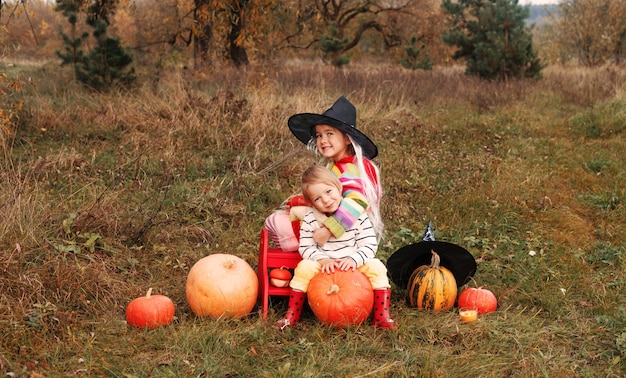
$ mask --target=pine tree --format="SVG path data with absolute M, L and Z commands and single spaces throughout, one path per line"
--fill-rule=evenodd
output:
M 84 62 L 85 58 L 84 52 L 82 49 L 82 44 L 85 38 L 89 37 L 89 33 L 85 32 L 80 36 L 77 36 L 76 25 L 78 19 L 75 12 L 70 11 L 66 13 L 66 15 L 71 26 L 71 35 L 66 35 L 60 28 L 59 32 L 65 44 L 64 52 L 56 51 L 56 55 L 62 59 L 61 67 L 69 64 L 73 65 L 75 70 L 77 69 L 77 65 Z
M 349 57 L 341 54 L 349 42 L 349 38 L 340 36 L 339 30 L 333 22 L 329 27 L 329 34 L 324 34 L 319 41 L 319 48 L 323 53 L 325 57 L 330 57 L 334 66 L 340 67 L 349 64 Z
M 116 84 L 126 87 L 132 86 L 136 79 L 134 72 L 134 68 L 126 69 L 133 62 L 133 58 L 129 51 L 121 45 L 120 39 L 109 36 L 106 33 L 108 25 L 104 20 L 98 20 L 95 24 L 95 28 L 93 34 L 97 41 L 97 45 L 90 51 L 83 63 L 78 65 L 76 72 L 78 80 L 92 88 L 101 91 L 108 90 Z
M 429 56 L 426 52 L 422 58 L 422 53 L 425 49 L 425 45 L 423 44 L 419 47 L 417 47 L 418 38 L 415 36 L 413 36 L 410 41 L 409 45 L 405 47 L 405 51 L 407 55 L 407 57 L 400 60 L 400 64 L 405 68 L 411 69 L 413 70 L 417 69 L 430 70 L 432 69 L 432 63 Z
M 459 0 L 454 2 L 450 0 L 444 0 L 442 5 L 444 10 L 448 15 L 448 20 L 450 27 L 449 32 L 443 35 L 443 39 L 446 44 L 458 47 L 452 59 L 466 59 L 466 74 L 488 79 L 529 78 L 540 78 L 543 67 L 532 45 L 532 36 L 524 22 L 529 16 L 529 6 L 519 6 L 517 0 Z
M 76 36 L 78 14 L 84 5 L 81 1 L 69 0 L 58 0 L 55 9 L 66 16 L 71 26 L 71 37 L 61 32 L 65 47 L 64 52 L 57 51 L 57 55 L 62 59 L 62 66 L 72 64 L 74 68 L 76 79 L 90 88 L 100 91 L 107 91 L 117 84 L 127 88 L 136 81 L 133 67 L 129 67 L 133 61 L 130 51 L 122 46 L 119 39 L 107 35 L 108 21 L 107 15 L 111 13 L 116 0 L 97 1 L 90 6 L 87 15 L 87 24 L 94 28 L 93 35 L 97 43 L 87 54 L 83 51 L 82 46 L 85 39 L 89 37 L 89 33 L 85 32 L 80 37 Z

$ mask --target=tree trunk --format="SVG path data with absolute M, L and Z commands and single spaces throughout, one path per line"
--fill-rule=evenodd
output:
M 201 26 L 200 33 L 194 34 L 194 65 L 197 67 L 206 65 L 210 60 L 209 51 L 211 43 L 212 37 L 212 30 L 209 24 Z
M 209 52 L 211 43 L 213 39 L 211 22 L 208 17 L 209 0 L 194 0 L 195 4 L 194 13 L 194 20 L 197 28 L 194 32 L 193 42 L 194 60 L 194 64 L 195 68 L 206 65 L 210 60 L 210 56 Z
M 243 25 L 243 20 L 241 16 L 241 11 L 246 5 L 248 1 L 246 0 L 236 2 L 239 5 L 233 10 L 231 28 L 228 37 L 228 47 L 231 61 L 238 67 L 249 64 L 247 53 L 243 44 L 238 41 L 242 33 Z

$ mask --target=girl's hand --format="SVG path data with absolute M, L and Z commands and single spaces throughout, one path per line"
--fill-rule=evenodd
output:
M 321 268 L 322 273 L 333 273 L 335 270 L 335 260 L 333 260 L 329 258 L 323 258 L 325 259 L 317 260 L 321 265 L 322 266 L 322 270 Z
M 335 261 L 335 265 L 339 270 L 344 271 L 352 270 L 356 269 L 356 263 L 353 259 L 348 257 L 349 258 L 344 258 L 336 260 Z
M 320 246 L 323 246 L 330 238 L 332 236 L 330 230 L 327 229 L 329 228 L 323 227 L 319 227 L 321 228 L 315 230 L 313 233 L 313 238 L 316 243 Z

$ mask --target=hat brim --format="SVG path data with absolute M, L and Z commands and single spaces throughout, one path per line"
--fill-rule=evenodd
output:
M 312 127 L 322 124 L 331 126 L 351 136 L 354 141 L 361 147 L 364 158 L 373 159 L 378 155 L 378 150 L 375 144 L 364 134 L 354 127 L 334 118 L 319 114 L 309 113 L 302 113 L 293 115 L 289 118 L 288 123 L 289 128 L 296 138 L 306 145 L 310 140 L 313 135 Z
M 475 273 L 477 268 L 476 262 L 472 254 L 464 248 L 452 243 L 440 241 L 422 241 L 417 243 L 402 247 L 389 257 L 386 265 L 391 279 L 398 287 L 407 288 L 410 277 L 414 270 L 420 266 L 425 265 L 430 265 L 432 256 L 431 251 L 435 251 L 440 257 L 440 265 L 450 270 L 454 276 L 458 287 L 465 285 Z

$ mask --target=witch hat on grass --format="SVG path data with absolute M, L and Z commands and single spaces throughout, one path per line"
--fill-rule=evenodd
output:
M 420 266 L 431 265 L 432 251 L 435 251 L 440 257 L 440 265 L 450 270 L 454 276 L 458 287 L 465 285 L 475 273 L 477 268 L 476 262 L 472 254 L 462 247 L 452 243 L 435 240 L 434 233 L 432 229 L 432 222 L 429 223 L 420 242 L 408 245 L 401 248 L 391 255 L 387 262 L 387 269 L 391 279 L 398 287 L 407 288 L 410 277 L 414 270 Z

